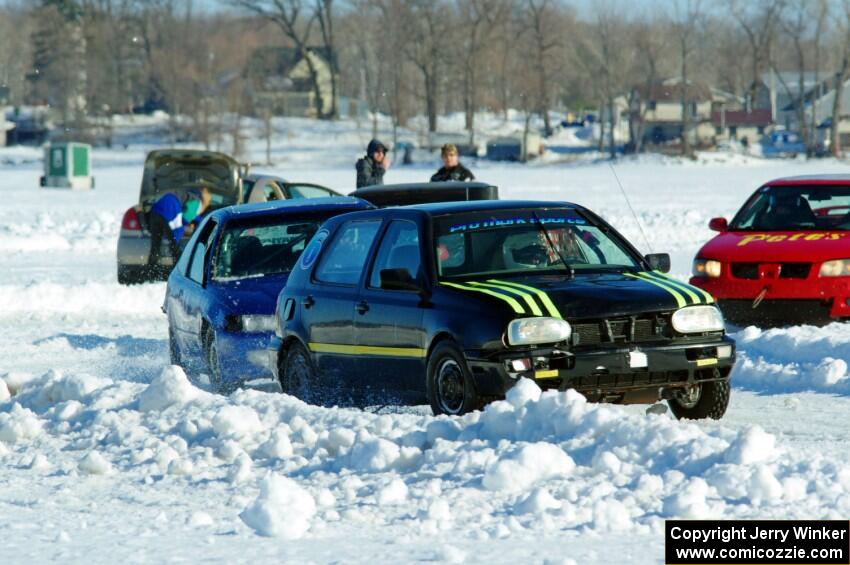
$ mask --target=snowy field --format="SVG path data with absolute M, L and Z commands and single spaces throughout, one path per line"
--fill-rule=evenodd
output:
M 97 190 L 77 193 L 39 189 L 40 151 L 14 148 L 0 150 L 0 516 L 0 563 L 308 562 L 382 563 L 386 562 L 661 563 L 664 518 L 847 518 L 850 513 L 850 377 L 850 326 L 801 327 L 779 330 L 735 329 L 740 351 L 729 412 L 721 422 L 681 423 L 666 415 L 646 415 L 644 408 L 590 405 L 574 394 L 541 393 L 526 381 L 505 400 L 461 419 L 433 418 L 426 407 L 369 411 L 317 408 L 280 394 L 247 389 L 226 397 L 212 395 L 168 365 L 162 283 L 125 288 L 115 282 L 115 247 L 122 213 L 137 200 L 146 145 L 94 152 Z M 615 168 L 650 241 L 644 239 L 606 162 L 542 163 L 521 166 L 468 161 L 478 178 L 500 185 L 502 197 L 570 200 L 585 204 L 613 223 L 643 251 L 671 252 L 674 275 L 686 279 L 694 253 L 712 234 L 706 226 L 711 216 L 730 216 L 758 185 L 771 178 L 793 174 L 846 171 L 847 165 L 833 161 L 768 161 L 725 154 L 703 154 L 696 163 L 651 156 L 617 162 Z M 256 168 L 350 192 L 354 181 L 353 164 L 369 137 L 351 123 L 321 124 L 290 120 L 278 123 L 273 166 Z M 386 182 L 424 181 L 436 167 L 435 156 L 426 162 L 390 169 Z M 263 141 L 250 143 L 253 158 L 264 158 Z

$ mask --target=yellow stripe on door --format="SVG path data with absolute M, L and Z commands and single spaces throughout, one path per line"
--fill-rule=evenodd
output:
M 318 353 L 324 353 L 348 355 L 365 355 L 424 358 L 427 352 L 425 349 L 417 348 L 369 346 L 322 343 L 311 342 L 307 345 L 311 351 Z

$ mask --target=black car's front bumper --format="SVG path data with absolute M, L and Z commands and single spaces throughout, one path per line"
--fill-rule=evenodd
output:
M 607 345 L 596 348 L 572 351 L 544 348 L 521 351 L 506 351 L 484 357 L 474 352 L 467 352 L 467 360 L 479 394 L 487 396 L 502 396 L 522 377 L 534 379 L 543 389 L 576 389 L 592 400 L 627 401 L 652 401 L 650 397 L 660 398 L 666 389 L 679 388 L 703 382 L 728 379 L 735 360 L 735 341 L 725 335 L 708 340 L 672 342 L 638 347 L 630 345 Z M 529 359 L 533 368 L 525 371 L 517 371 L 512 364 L 519 359 Z

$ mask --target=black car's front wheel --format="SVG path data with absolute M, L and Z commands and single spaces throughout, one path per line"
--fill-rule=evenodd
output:
M 726 412 L 730 396 L 730 386 L 727 380 L 706 382 L 676 391 L 668 403 L 673 414 L 679 419 L 720 419 Z
M 469 370 L 462 352 L 454 343 L 447 341 L 438 344 L 428 357 L 426 383 L 427 395 L 434 414 L 461 415 L 480 408 L 482 404 L 482 400 L 477 393 Z

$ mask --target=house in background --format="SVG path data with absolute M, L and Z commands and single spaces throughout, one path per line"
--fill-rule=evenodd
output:
M 322 101 L 321 112 L 325 114 L 330 113 L 334 107 L 332 83 L 332 68 L 327 50 L 323 48 L 308 48 L 304 57 L 297 49 L 288 47 L 263 47 L 253 51 L 243 72 L 251 105 L 255 114 L 269 112 L 274 115 L 302 117 L 317 117 L 316 102 L 316 90 L 319 91 Z M 318 78 L 314 81 L 311 75 L 307 58 L 317 71 Z
M 675 77 L 648 85 L 634 85 L 630 94 L 618 97 L 615 101 L 618 122 L 637 118 L 643 123 L 643 144 L 663 144 L 681 139 L 684 123 L 682 108 L 683 90 L 687 100 L 686 109 L 690 126 L 690 141 L 694 146 L 713 144 L 716 131 L 713 121 L 713 114 L 727 107 L 740 107 L 742 100 L 734 95 L 695 81 L 683 82 L 681 78 Z M 603 123 L 608 119 L 603 116 Z
M 714 128 L 715 137 L 718 141 L 725 140 L 735 140 L 747 145 L 759 142 L 773 123 L 771 108 L 737 109 L 727 109 L 722 107 L 712 113 L 712 124 Z

